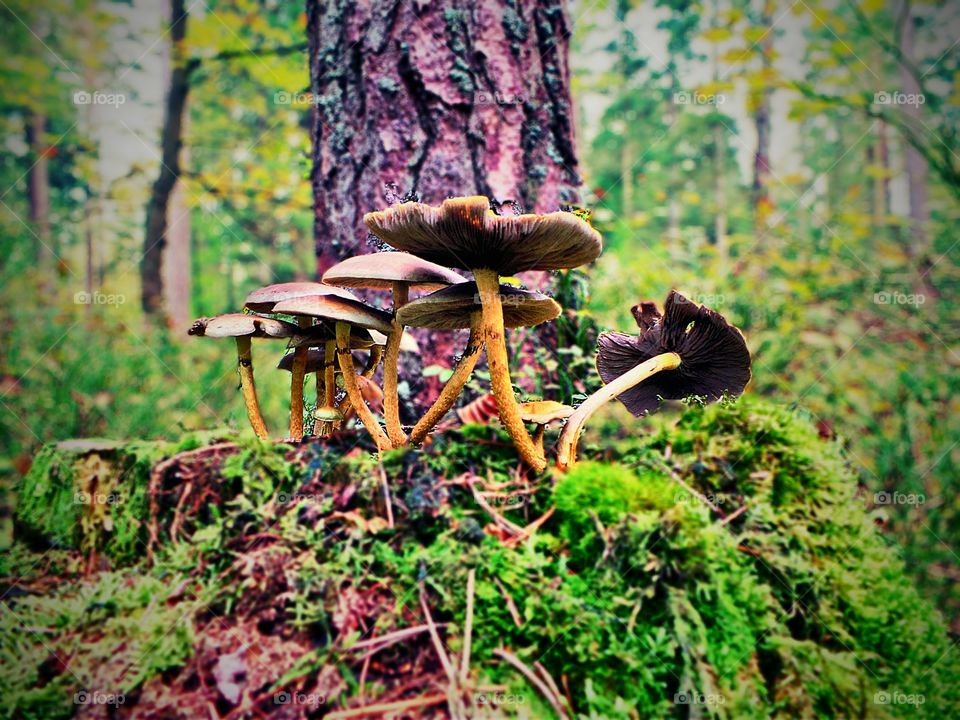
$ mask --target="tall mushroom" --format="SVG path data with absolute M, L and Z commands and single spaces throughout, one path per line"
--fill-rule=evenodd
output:
M 573 213 L 559 212 L 542 215 L 499 216 L 492 212 L 487 197 L 448 198 L 439 208 L 415 202 L 398 204 L 386 210 L 367 214 L 364 219 L 371 231 L 391 246 L 445 266 L 470 269 L 475 277 L 482 309 L 482 335 L 486 348 L 493 392 L 501 419 L 523 460 L 535 470 L 542 470 L 546 464 L 543 454 L 538 452 L 521 419 L 511 381 L 505 337 L 499 277 L 525 271 L 569 269 L 591 262 L 599 256 L 602 248 L 601 236 L 587 223 Z
M 417 444 L 423 441 L 427 434 L 451 408 L 468 380 L 483 347 L 482 326 L 482 309 L 479 290 L 475 282 L 464 282 L 438 291 L 410 302 L 398 311 L 397 315 L 401 325 L 439 330 L 471 329 L 467 346 L 456 367 L 437 399 L 411 431 L 410 442 Z M 498 291 L 503 299 L 503 324 L 508 328 L 533 326 L 556 318 L 561 312 L 560 306 L 552 299 L 542 294 L 501 285 Z
M 384 412 L 388 437 L 396 448 L 405 444 L 407 439 L 400 422 L 398 391 L 398 363 L 403 327 L 397 318 L 397 312 L 408 302 L 410 290 L 431 291 L 450 285 L 464 282 L 466 278 L 444 267 L 403 252 L 382 252 L 348 258 L 329 269 L 322 278 L 323 282 L 338 286 L 359 289 L 391 289 L 394 315 L 385 350 L 383 380 Z
M 195 321 L 188 331 L 189 335 L 217 338 L 233 337 L 236 341 L 240 380 L 246 411 L 252 428 L 257 436 L 262 439 L 268 438 L 269 434 L 259 406 L 254 377 L 251 342 L 251 338 L 294 338 L 300 331 L 296 325 L 271 318 L 241 313 L 232 313 L 209 318 L 201 318 Z
M 278 302 L 311 295 L 328 295 L 356 299 L 351 293 L 336 287 L 313 282 L 292 282 L 271 285 L 255 290 L 248 295 L 244 306 L 255 312 L 273 313 L 278 312 L 274 308 Z M 303 399 L 304 367 L 306 360 L 307 346 L 295 349 L 294 364 L 291 375 L 291 402 L 289 428 L 290 440 L 299 441 L 302 437 L 304 404 Z M 301 328 L 307 329 L 313 322 L 307 317 L 300 315 L 297 319 Z
M 615 396 L 637 417 L 659 408 L 660 399 L 681 399 L 695 394 L 715 401 L 725 395 L 741 395 L 750 378 L 750 354 L 742 334 L 719 314 L 705 307 L 696 305 L 675 291 L 671 291 L 666 300 L 664 313 L 661 317 L 652 303 L 646 303 L 633 310 L 642 332 L 638 337 L 620 333 L 603 333 L 598 340 L 597 368 L 605 384 L 584 402 L 570 417 L 557 443 L 557 466 L 564 469 L 575 462 L 577 444 L 585 423 L 596 410 Z
M 391 442 L 381 428 L 376 418 L 366 405 L 359 390 L 351 349 L 351 328 L 374 329 L 384 333 L 392 332 L 392 315 L 370 307 L 359 301 L 327 294 L 299 297 L 277 303 L 273 312 L 317 318 L 334 322 L 336 330 L 336 353 L 348 398 L 365 427 L 375 441 L 379 450 L 391 449 Z

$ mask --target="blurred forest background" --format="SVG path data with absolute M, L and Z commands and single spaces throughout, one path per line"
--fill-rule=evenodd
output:
M 580 318 L 601 328 L 632 329 L 629 307 L 643 298 L 661 300 L 672 286 L 716 310 L 743 329 L 755 358 L 752 391 L 807 409 L 824 435 L 843 437 L 869 503 L 903 552 L 918 581 L 960 629 L 960 310 L 957 306 L 960 179 L 957 133 L 960 108 L 960 4 L 899 0 L 749 0 L 580 2 L 569 7 L 575 33 L 570 49 L 584 204 L 605 236 L 606 252 L 589 274 L 589 296 Z M 218 344 L 186 342 L 190 318 L 234 310 L 253 287 L 315 275 L 306 24 L 302 4 L 267 0 L 211 0 L 189 4 L 190 23 L 171 34 L 160 2 L 2 0 L 0 82 L 0 475 L 6 501 L 41 443 L 73 437 L 175 437 L 186 429 L 245 425 L 230 352 Z M 169 223 L 160 304 L 144 297 L 145 250 L 159 207 Z M 283 373 L 258 374 L 266 417 L 282 427 L 289 380 Z M 183 124 L 164 122 L 167 89 L 185 108 Z M 592 373 L 588 350 L 573 349 L 573 367 Z

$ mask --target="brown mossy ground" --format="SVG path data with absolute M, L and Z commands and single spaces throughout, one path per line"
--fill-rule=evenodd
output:
M 600 461 L 582 462 L 567 476 L 520 474 L 512 448 L 494 428 L 474 426 L 442 434 L 420 452 L 395 452 L 378 461 L 368 444 L 354 432 L 293 446 L 205 435 L 174 444 L 74 443 L 44 449 L 19 492 L 16 546 L 0 559 L 4 586 L 0 690 L 9 717 L 360 717 L 364 707 L 393 708 L 396 717 L 551 717 L 562 712 L 570 717 L 943 717 L 958 709 L 960 666 L 942 621 L 906 580 L 897 551 L 885 540 L 836 443 L 820 438 L 807 419 L 768 403 L 748 400 L 665 416 L 644 435 L 609 441 Z M 469 667 L 462 661 L 466 636 L 473 642 Z M 468 597 L 473 597 L 474 619 L 467 623 Z

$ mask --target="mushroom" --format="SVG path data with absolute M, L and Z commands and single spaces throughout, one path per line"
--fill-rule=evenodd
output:
M 256 435 L 262 439 L 268 438 L 269 434 L 260 409 L 255 386 L 251 347 L 251 338 L 291 338 L 297 335 L 299 328 L 295 325 L 272 318 L 242 313 L 232 313 L 209 318 L 197 319 L 188 331 L 189 335 L 217 338 L 233 337 L 236 341 L 241 388 L 249 421 Z
M 334 374 L 341 372 L 335 368 L 335 350 L 328 361 L 325 349 L 310 348 L 308 352 L 304 375 L 317 374 L 317 403 L 314 415 L 315 422 L 314 435 L 327 435 L 334 426 L 343 420 L 343 412 L 334 404 L 335 386 Z M 277 366 L 278 369 L 292 372 L 295 356 L 292 352 L 282 357 Z M 355 369 L 358 361 L 354 357 Z
M 482 306 L 476 282 L 464 282 L 411 301 L 396 313 L 401 325 L 439 330 L 471 329 L 467 346 L 452 375 L 433 404 L 411 431 L 410 441 L 418 445 L 442 417 L 450 410 L 470 376 L 483 346 L 482 327 Z M 560 306 L 552 299 L 539 293 L 521 290 L 500 284 L 499 292 L 503 300 L 503 324 L 508 328 L 536 325 L 556 318 L 561 312 Z
M 696 305 L 674 290 L 667 297 L 662 318 L 652 303 L 646 303 L 633 310 L 642 331 L 638 337 L 620 333 L 603 333 L 598 340 L 597 368 L 605 385 L 588 398 L 570 417 L 557 443 L 558 467 L 565 468 L 575 462 L 577 442 L 587 419 L 604 404 L 616 396 L 637 417 L 658 409 L 660 399 L 680 399 L 696 394 L 716 401 L 725 395 L 741 395 L 750 378 L 750 354 L 742 334 L 719 314 L 705 307 Z
M 357 327 L 388 333 L 392 330 L 392 315 L 375 309 L 355 300 L 328 294 L 298 297 L 277 303 L 274 307 L 274 312 L 324 319 L 335 322 L 336 342 L 336 353 L 348 397 L 362 422 L 375 441 L 379 450 L 391 449 L 391 442 L 381 428 L 376 418 L 364 402 L 358 386 L 356 370 L 353 364 L 351 348 L 351 329 Z
M 296 348 L 302 346 L 323 348 L 325 356 L 331 358 L 323 373 L 317 372 L 316 383 L 317 407 L 333 407 L 336 391 L 334 378 L 335 370 L 336 341 L 335 328 L 321 321 L 315 325 L 288 346 Z M 351 349 L 370 348 L 370 354 L 367 365 L 361 374 L 366 377 L 372 376 L 382 354 L 382 343 L 373 338 L 370 331 L 355 326 L 351 331 Z M 327 435 L 333 426 L 319 419 L 314 413 L 313 435 Z M 291 358 L 291 366 L 297 356 L 295 352 Z
M 244 306 L 255 312 L 276 313 L 275 306 L 280 302 L 305 296 L 330 295 L 346 298 L 356 299 L 351 293 L 336 287 L 313 282 L 292 282 L 271 285 L 255 290 L 248 295 Z M 296 348 L 291 380 L 291 402 L 289 428 L 290 439 L 298 442 L 303 436 L 303 414 L 304 407 L 303 396 L 304 366 L 307 349 L 306 345 Z M 297 318 L 300 327 L 306 329 L 313 323 L 309 317 L 301 316 Z
M 550 423 L 568 418 L 574 411 L 573 407 L 554 401 L 542 400 L 523 403 L 519 406 L 521 418 L 524 422 L 534 424 L 536 428 L 532 437 L 534 443 L 541 453 L 543 452 L 543 440 L 546 426 Z
M 405 445 L 407 438 L 399 420 L 398 377 L 399 348 L 404 328 L 397 318 L 397 311 L 408 302 L 410 290 L 431 291 L 453 284 L 465 282 L 466 278 L 444 267 L 403 252 L 381 252 L 348 258 L 329 269 L 323 276 L 322 281 L 336 286 L 364 289 L 391 289 L 394 317 L 385 348 L 383 380 L 385 422 L 388 436 L 395 447 Z
M 494 214 L 486 197 L 447 198 L 439 208 L 413 202 L 398 204 L 386 210 L 367 214 L 363 219 L 371 231 L 391 246 L 443 265 L 470 269 L 475 277 L 482 307 L 482 338 L 486 346 L 492 389 L 501 419 L 523 460 L 537 472 L 547 466 L 543 453 L 538 453 L 521 419 L 510 376 L 504 329 L 499 277 L 529 270 L 556 270 L 576 267 L 593 261 L 602 251 L 601 237 L 588 223 L 571 212 L 559 212 L 542 215 L 499 216 Z

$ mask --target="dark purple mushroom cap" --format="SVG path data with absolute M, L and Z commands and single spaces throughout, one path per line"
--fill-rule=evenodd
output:
M 401 324 L 410 327 L 450 330 L 470 327 L 472 314 L 482 310 L 480 294 L 475 282 L 466 282 L 451 286 L 409 302 L 397 311 L 397 317 Z M 500 285 L 500 292 L 505 328 L 534 326 L 560 316 L 561 308 L 554 300 L 538 292 L 521 290 L 507 285 Z
M 661 399 L 681 399 L 695 394 L 716 400 L 727 394 L 735 396 L 742 393 L 751 376 L 749 351 L 739 330 L 717 313 L 705 307 L 696 305 L 675 291 L 671 291 L 665 303 L 665 310 L 662 318 L 653 303 L 645 303 L 635 307 L 633 313 L 642 331 L 639 337 L 617 332 L 602 333 L 598 340 L 597 369 L 604 382 L 608 383 L 654 356 L 668 352 L 675 352 L 681 357 L 679 368 L 659 372 L 617 397 L 633 415 L 641 416 L 657 409 Z
M 323 282 L 343 287 L 374 289 L 391 289 L 394 283 L 401 283 L 420 291 L 433 291 L 453 284 L 465 282 L 466 278 L 455 272 L 437 264 L 403 252 L 379 252 L 349 258 L 330 268 L 323 276 Z
M 288 299 L 277 303 L 273 311 L 277 313 L 311 317 L 336 322 L 346 322 L 352 326 L 376 330 L 388 334 L 392 329 L 392 315 L 366 305 L 358 300 L 326 294 L 328 295 L 310 295 Z
M 471 269 L 490 268 L 502 276 L 530 270 L 554 270 L 578 267 L 596 260 L 602 249 L 601 235 L 574 213 L 560 211 L 543 215 L 531 214 L 500 216 L 491 211 L 488 198 L 479 196 L 446 199 L 439 208 L 416 202 L 402 203 L 382 211 L 368 213 L 363 219 L 373 233 L 391 246 L 444 266 Z
M 214 338 L 239 337 L 248 336 L 258 338 L 289 338 L 295 336 L 300 332 L 300 328 L 293 324 L 272 318 L 242 313 L 231 313 L 209 318 L 201 318 L 195 321 L 188 331 L 188 335 L 202 336 Z
M 274 306 L 279 302 L 305 296 L 324 295 L 331 295 L 358 300 L 353 294 L 341 288 L 321 283 L 311 282 L 291 282 L 271 285 L 252 291 L 246 298 L 245 307 L 255 312 L 274 312 Z

